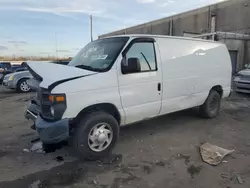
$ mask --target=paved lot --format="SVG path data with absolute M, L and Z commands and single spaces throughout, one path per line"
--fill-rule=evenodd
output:
M 95 162 L 79 161 L 72 153 L 70 147 L 65 147 L 52 153 L 42 154 L 23 152 L 23 149 L 32 147 L 31 140 L 37 137 L 36 133 L 30 129 L 31 122 L 24 119 L 23 114 L 28 100 L 33 94 L 18 94 L 0 88 L 0 188 L 20 188 L 31 187 L 35 188 L 42 187 L 55 188 L 59 187 L 68 188 L 88 188 L 116 188 L 121 187 L 128 188 L 137 187 L 148 188 L 152 187 L 163 188 L 167 187 L 204 188 L 230 187 L 235 188 L 239 187 L 250 188 L 250 123 L 250 96 L 234 94 L 231 98 L 223 101 L 223 108 L 219 117 L 212 120 L 203 119 L 198 117 L 195 109 L 175 113 L 152 120 L 122 128 L 120 140 L 113 154 L 110 158 Z M 229 149 L 236 149 L 232 155 L 225 158 L 227 162 L 215 167 L 204 163 L 201 159 L 198 148 L 203 142 L 208 142 Z M 243 184 L 238 183 L 237 176 L 241 177 Z

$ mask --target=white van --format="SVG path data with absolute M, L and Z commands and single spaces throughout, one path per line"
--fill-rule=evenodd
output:
M 118 139 L 120 126 L 129 124 L 177 111 L 199 106 L 201 115 L 208 118 L 214 118 L 219 112 L 221 99 L 230 95 L 231 87 L 231 77 L 232 71 L 230 57 L 226 45 L 219 43 L 197 39 L 176 37 L 145 35 L 123 35 L 97 40 L 90 43 L 80 51 L 68 66 L 45 63 L 28 63 L 30 71 L 35 78 L 40 81 L 40 85 L 36 102 L 30 105 L 38 105 L 38 112 L 32 112 L 32 107 L 27 109 L 27 116 L 36 117 L 35 126 L 43 143 L 55 143 L 72 138 L 74 146 L 81 156 L 88 159 L 97 159 L 110 153 Z

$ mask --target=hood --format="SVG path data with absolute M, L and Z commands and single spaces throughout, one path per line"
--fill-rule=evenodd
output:
M 95 74 L 95 72 L 90 71 L 70 66 L 69 66 L 58 64 L 43 62 L 27 62 L 28 66 L 32 75 L 36 78 L 41 81 L 40 86 L 41 87 L 49 89 L 52 89 L 48 87 L 52 86 L 54 87 L 60 83 L 62 83 L 66 81 L 80 77 L 83 77 L 88 75 Z
M 246 69 L 239 71 L 238 74 L 245 76 L 250 76 L 250 69 Z

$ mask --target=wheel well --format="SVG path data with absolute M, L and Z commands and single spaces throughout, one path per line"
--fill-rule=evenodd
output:
M 89 113 L 96 111 L 103 111 L 110 114 L 117 120 L 118 124 L 120 124 L 120 120 L 121 120 L 120 114 L 116 107 L 114 107 L 116 106 L 110 103 L 101 103 L 99 104 L 92 105 L 88 107 L 87 107 L 82 110 L 81 111 L 74 120 L 73 120 L 75 125 L 79 122 L 82 117 Z
M 18 83 L 22 80 L 28 80 L 30 78 L 23 77 L 25 78 L 21 78 L 16 82 Z
M 223 91 L 222 86 L 218 85 L 215 86 L 211 88 L 213 89 L 209 90 L 212 91 L 212 90 L 216 91 L 220 94 L 221 98 L 223 95 Z

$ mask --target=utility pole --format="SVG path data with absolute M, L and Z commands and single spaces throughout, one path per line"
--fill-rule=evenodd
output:
M 92 43 L 93 39 L 93 34 L 92 31 L 93 33 L 92 24 L 92 15 L 90 15 L 90 28 L 91 40 Z

